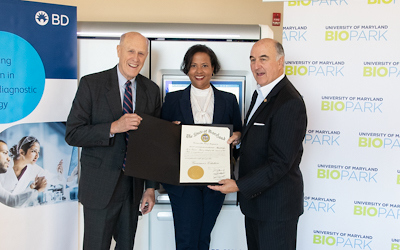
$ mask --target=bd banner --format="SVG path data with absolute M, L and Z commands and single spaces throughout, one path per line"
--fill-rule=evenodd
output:
M 304 153 L 301 165 L 305 183 L 304 214 L 300 217 L 298 235 L 298 249 L 366 249 L 371 250 L 400 249 L 399 223 L 400 219 L 400 170 L 398 158 L 400 150 L 400 119 L 398 113 L 399 100 L 400 52 L 397 48 L 400 41 L 400 23 L 393 18 L 400 12 L 400 2 L 393 0 L 315 0 L 311 1 L 288 1 L 284 3 L 285 16 L 282 39 L 285 50 L 285 73 L 303 96 L 306 104 L 309 121 L 304 143 Z
M 67 145 L 65 141 L 65 124 L 77 86 L 77 43 L 76 28 L 77 24 L 76 7 L 21 1 L 0 1 L 0 156 L 0 214 L 0 233 L 2 237 L 0 249 L 78 249 L 78 149 Z M 21 240 L 16 240 L 16 235 L 20 235 Z

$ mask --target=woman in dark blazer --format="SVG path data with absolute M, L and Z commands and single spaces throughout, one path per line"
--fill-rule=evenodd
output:
M 217 90 L 210 82 L 212 76 L 219 71 L 220 67 L 218 60 L 215 54 L 211 49 L 204 45 L 193 45 L 186 53 L 180 69 L 190 78 L 191 84 L 184 90 L 168 93 L 163 104 L 161 117 L 174 123 L 187 125 L 194 124 L 232 124 L 234 133 L 228 142 L 234 145 L 238 144 L 241 133 L 242 124 L 239 107 L 236 98 L 233 94 Z M 204 186 L 178 186 L 167 184 L 163 184 L 170 198 L 174 220 L 176 248 L 178 250 L 188 249 L 195 250 L 208 250 L 210 243 L 210 235 L 218 215 L 222 207 L 225 196 L 219 192 L 214 191 Z

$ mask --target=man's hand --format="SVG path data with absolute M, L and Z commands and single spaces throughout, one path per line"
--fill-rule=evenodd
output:
M 220 186 L 215 185 L 208 185 L 208 188 L 213 189 L 211 190 L 219 191 L 222 193 L 226 194 L 236 192 L 240 191 L 239 190 L 239 188 L 238 188 L 235 180 L 231 179 L 226 179 L 219 181 Z
M 117 120 L 115 121 L 111 124 L 110 133 L 113 134 L 126 132 L 130 130 L 136 130 L 140 124 L 142 120 L 142 118 L 138 115 L 134 113 L 128 113 L 126 114 L 125 114 Z
M 242 132 L 233 132 L 232 136 L 228 139 L 227 143 L 230 144 L 232 144 L 232 146 L 235 146 L 239 144 L 240 143 L 241 133 Z
M 141 206 L 141 211 L 143 215 L 147 214 L 147 213 L 151 212 L 155 204 L 155 189 L 153 188 L 147 188 L 143 195 Z

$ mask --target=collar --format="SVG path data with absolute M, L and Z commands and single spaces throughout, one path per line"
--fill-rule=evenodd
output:
M 191 83 L 191 93 L 195 95 L 196 96 L 207 96 L 210 91 L 212 91 L 212 88 L 210 84 L 209 88 L 205 89 L 201 89 L 194 87 Z
M 122 88 L 123 90 L 125 87 L 125 85 L 128 80 L 128 79 L 125 78 L 121 73 L 119 69 L 119 65 L 117 65 L 117 69 L 118 81 L 120 89 Z M 130 80 L 132 84 L 132 88 L 135 82 L 136 77 Z
M 258 93 L 262 95 L 263 99 L 265 99 L 274 87 L 284 78 L 285 74 L 283 74 L 270 83 L 262 87 L 258 84 L 257 85 L 257 89 L 256 89 Z

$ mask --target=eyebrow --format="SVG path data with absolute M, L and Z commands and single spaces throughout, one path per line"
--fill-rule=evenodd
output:
M 189 65 L 198 65 L 196 64 L 203 65 L 208 65 L 212 63 L 209 63 L 205 62 L 197 63 L 193 62 Z
M 269 56 L 265 55 L 261 55 L 260 58 L 269 58 Z M 250 59 L 255 58 L 254 56 L 251 56 L 249 57 Z

